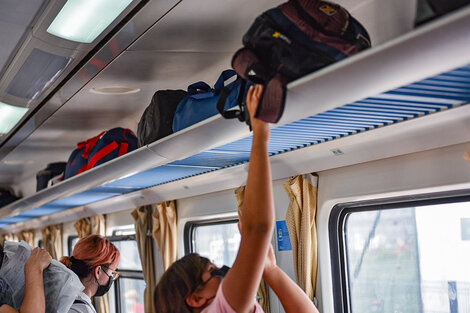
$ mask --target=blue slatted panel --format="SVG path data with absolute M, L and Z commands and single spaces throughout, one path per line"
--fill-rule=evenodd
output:
M 213 168 L 201 167 L 177 166 L 173 166 L 170 164 L 149 170 L 105 185 L 106 187 L 111 186 L 127 187 L 131 186 L 138 189 L 143 189 L 149 186 L 157 185 L 165 183 L 179 179 L 182 177 L 189 177 L 207 172 L 213 170 Z
M 290 151 L 355 134 L 445 110 L 470 102 L 470 65 L 462 68 L 452 71 L 372 97 L 339 107 L 277 128 L 272 130 L 269 146 L 269 154 L 274 155 Z M 0 227 L 39 216 L 47 215 L 70 208 L 84 205 L 134 191 L 155 186 L 247 162 L 249 158 L 252 138 L 248 137 L 222 146 L 161 167 L 156 168 L 62 199 L 23 213 L 15 217 L 5 219 L 0 221 Z
M 41 207 L 26 211 L 17 216 L 33 218 L 38 217 L 49 215 L 65 210 L 68 207 L 48 204 L 48 205 L 41 206 Z

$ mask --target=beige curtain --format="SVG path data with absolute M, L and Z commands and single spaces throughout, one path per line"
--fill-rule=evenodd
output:
M 35 235 L 33 230 L 24 230 L 26 231 L 21 231 L 21 232 L 17 234 L 18 240 L 19 241 L 23 240 L 31 246 L 34 247 L 35 244 L 34 243 Z
M 467 151 L 464 156 L 469 163 L 470 163 L 470 149 L 468 150 Z
M 257 292 L 257 298 L 259 303 L 262 307 L 264 311 L 264 312 L 269 313 L 270 311 L 270 304 L 269 291 L 267 283 L 262 279 L 259 288 Z M 235 190 L 235 194 L 238 204 L 238 213 L 239 219 L 241 219 L 244 199 L 245 190 L 245 186 L 241 186 Z
M 1 235 L 0 236 L 0 244 L 3 246 L 6 240 L 7 241 L 15 241 L 14 236 L 13 234 L 3 234 Z
M 47 250 L 54 259 L 59 260 L 63 257 L 62 234 L 62 225 L 52 225 L 42 229 L 42 238 L 44 249 Z
M 177 218 L 176 205 L 175 201 L 167 201 L 156 205 L 156 206 L 152 215 L 153 221 L 153 236 L 156 241 L 161 253 L 162 257 L 164 270 L 168 269 L 171 264 L 176 261 L 177 255 Z
M 83 218 L 77 221 L 74 225 L 74 227 L 76 230 L 79 238 L 83 238 L 91 234 L 98 234 L 102 236 L 106 236 L 105 229 L 105 219 L 103 215 L 98 215 L 91 217 Z M 103 296 L 98 298 L 99 300 L 99 313 L 109 313 L 110 311 L 109 306 L 109 302 L 108 293 Z M 92 300 L 96 307 L 96 298 Z
M 294 177 L 287 181 L 284 185 L 290 199 L 289 207 L 286 216 L 286 223 L 288 227 L 292 245 L 295 271 L 298 284 L 313 301 L 315 290 L 317 267 L 317 237 L 315 220 L 316 216 L 317 188 L 318 180 L 318 176 L 310 174 L 305 174 Z
M 78 237 L 83 238 L 91 234 L 98 234 L 105 237 L 105 219 L 103 215 L 98 215 L 91 217 L 83 218 L 79 220 L 74 224 L 74 228 L 76 229 Z
M 146 283 L 146 288 L 144 294 L 145 313 L 155 313 L 153 297 L 153 291 L 156 285 L 154 261 L 154 254 L 152 234 L 152 219 L 153 205 L 147 205 L 136 209 L 131 213 L 135 222 L 136 238 L 137 243 L 141 260 L 144 279 Z

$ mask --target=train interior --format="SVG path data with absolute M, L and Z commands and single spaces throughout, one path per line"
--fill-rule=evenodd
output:
M 415 26 L 419 1 L 338 0 L 370 33 L 372 48 L 289 83 L 284 114 L 279 122 L 271 125 L 270 153 L 277 222 L 273 242 L 278 264 L 295 280 L 293 247 L 284 246 L 286 213 L 292 201 L 285 189 L 293 177 L 303 177 L 317 188 L 315 217 L 318 271 L 315 279 L 315 301 L 322 312 L 470 312 L 470 162 L 465 157 L 470 148 L 470 71 L 470 6 Z M 79 43 L 52 35 L 47 29 L 67 0 L 0 1 L 0 105 L 21 108 L 23 113 L 11 127 L 0 131 L 0 186 L 10 188 L 22 198 L 0 209 L 0 234 L 16 234 L 24 230 L 33 230 L 38 243 L 43 227 L 62 224 L 63 255 L 67 255 L 78 238 L 74 227 L 75 221 L 101 214 L 106 217 L 106 235 L 112 237 L 127 253 L 119 268 L 125 274 L 110 296 L 111 312 L 139 312 L 135 303 L 141 303 L 144 285 L 131 212 L 138 207 L 176 200 L 178 257 L 190 251 L 205 253 L 219 265 L 233 262 L 239 241 L 236 190 L 246 182 L 251 141 L 247 124 L 214 116 L 36 193 L 36 173 L 52 162 L 67 161 L 77 143 L 117 126 L 136 130 L 142 114 L 157 90 L 182 89 L 199 80 L 213 85 L 222 71 L 229 68 L 232 56 L 242 45 L 242 37 L 256 16 L 282 1 L 195 1 L 159 0 L 123 1 L 123 11 L 91 41 Z M 284 312 L 279 300 L 270 291 L 271 313 Z M 155 247 L 156 277 L 163 273 L 161 254 Z

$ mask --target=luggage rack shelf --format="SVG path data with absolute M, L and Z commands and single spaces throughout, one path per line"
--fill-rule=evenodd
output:
M 434 22 L 381 46 L 369 50 L 291 83 L 289 87 L 286 109 L 281 120 L 272 131 L 269 152 L 271 156 L 278 155 L 391 125 L 462 106 L 470 102 L 470 40 L 465 40 L 470 29 L 470 8 Z M 215 116 L 130 153 L 0 209 L 0 232 L 6 232 L 14 226 L 18 228 L 46 216 L 57 215 L 74 208 L 82 208 L 98 202 L 121 197 L 154 187 L 246 163 L 249 159 L 251 139 L 247 126 L 234 120 L 226 120 Z

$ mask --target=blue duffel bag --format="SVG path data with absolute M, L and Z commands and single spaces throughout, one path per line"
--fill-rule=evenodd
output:
M 244 80 L 236 74 L 235 70 L 224 70 L 212 89 L 207 83 L 201 81 L 188 86 L 188 96 L 183 99 L 178 105 L 173 121 L 173 131 L 176 132 L 219 113 L 217 106 L 222 91 L 224 91 L 225 104 L 224 109 L 227 110 L 235 106 L 246 97 L 246 90 Z M 236 80 L 226 85 L 226 82 L 236 75 Z

